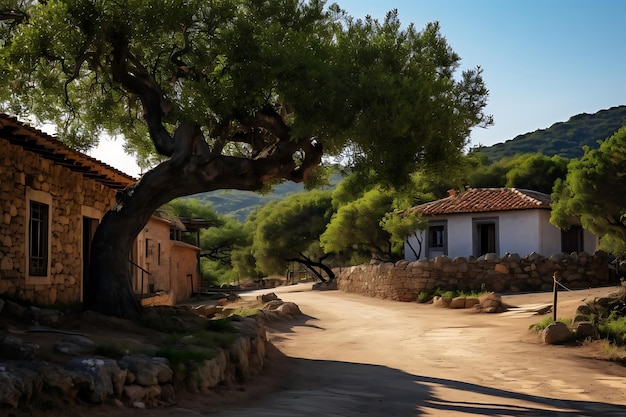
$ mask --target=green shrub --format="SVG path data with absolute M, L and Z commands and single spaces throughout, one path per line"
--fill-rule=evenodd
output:
M 551 317 L 546 317 L 541 321 L 537 323 L 531 325 L 530 328 L 531 329 L 537 332 L 539 332 L 543 330 L 551 324 L 554 323 L 554 319 Z M 567 325 L 571 325 L 572 320 L 570 319 L 563 318 L 559 318 L 558 317 L 557 322 L 561 322 Z
M 616 344 L 621 345 L 626 344 L 626 316 L 619 317 L 615 317 L 612 314 L 607 320 L 599 324 L 598 329 L 600 335 L 615 342 Z

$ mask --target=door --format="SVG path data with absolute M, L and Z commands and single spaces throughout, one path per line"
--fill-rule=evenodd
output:
M 83 265 L 82 278 L 82 295 L 84 300 L 84 293 L 89 277 L 89 270 L 92 242 L 95 231 L 99 223 L 98 219 L 91 218 L 83 215 L 82 226 L 82 261 Z
M 474 219 L 474 235 L 473 239 L 474 245 L 474 256 L 479 257 L 488 253 L 498 253 L 498 234 L 497 219 Z

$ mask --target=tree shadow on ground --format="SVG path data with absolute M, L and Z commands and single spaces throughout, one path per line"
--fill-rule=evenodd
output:
M 598 416 L 609 417 L 626 415 L 626 406 L 590 401 L 568 400 L 558 398 L 558 392 L 551 396 L 538 396 L 449 379 L 437 378 L 410 374 L 383 366 L 357 363 L 291 358 L 287 358 L 289 374 L 283 381 L 283 389 L 243 408 L 224 410 L 214 416 L 244 417 L 331 416 L 354 417 L 377 416 L 506 416 L 529 417 L 591 417 Z

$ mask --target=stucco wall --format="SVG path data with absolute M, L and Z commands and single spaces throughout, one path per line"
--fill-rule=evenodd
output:
M 197 269 L 197 258 L 198 248 L 180 241 L 170 240 L 170 223 L 166 220 L 155 217 L 152 217 L 137 237 L 135 251 L 136 255 L 135 262 L 150 273 L 150 278 L 144 274 L 143 293 L 147 294 L 151 290 L 150 283 L 155 291 L 162 290 L 170 290 L 174 301 L 181 301 L 189 299 L 192 294 L 192 279 L 196 290 L 200 287 L 199 276 Z M 141 291 L 141 270 L 135 268 L 135 283 L 136 293 Z
M 82 298 L 82 281 L 83 275 L 82 242 L 83 214 L 87 213 L 89 217 L 100 216 L 114 203 L 115 191 L 52 162 L 0 138 L 0 294 L 12 295 L 43 304 L 79 302 Z M 27 194 L 44 197 L 50 201 L 50 250 L 48 275 L 44 277 L 27 277 L 27 270 Z
M 446 221 L 446 239 L 445 246 L 447 251 L 446 255 L 451 258 L 469 256 L 474 255 L 474 230 L 473 221 L 483 219 L 496 219 L 497 243 L 497 254 L 514 253 L 531 253 L 535 252 L 545 256 L 561 252 L 561 230 L 550 224 L 550 210 L 524 210 L 488 213 L 458 214 L 445 216 L 431 216 L 427 220 L 437 222 Z M 588 232 L 585 232 L 584 245 L 584 251 L 592 252 L 597 249 L 596 238 Z M 422 258 L 435 258 L 429 252 L 427 239 L 424 239 L 422 254 Z M 415 261 L 415 257 L 405 243 L 406 260 L 410 262 Z M 413 246 L 417 247 L 416 239 L 412 237 L 410 241 Z
M 443 290 L 483 290 L 499 292 L 511 292 L 549 290 L 553 288 L 553 275 L 555 271 L 560 271 L 562 284 L 571 289 L 595 287 L 609 284 L 608 256 L 603 252 L 597 252 L 592 255 L 583 252 L 569 255 L 562 254 L 545 257 L 535 253 L 521 257 L 516 254 L 507 254 L 501 258 L 492 253 L 477 259 L 472 257 L 451 259 L 443 256 L 430 260 L 422 260 L 413 262 L 403 261 L 373 265 L 356 266 L 336 271 L 339 290 L 375 297 L 400 301 L 413 301 L 417 299 L 420 292 L 439 288 Z

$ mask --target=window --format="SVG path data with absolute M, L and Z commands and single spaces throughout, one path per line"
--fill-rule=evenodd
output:
M 444 248 L 444 225 L 434 226 L 429 227 L 429 248 Z
M 26 224 L 24 225 L 26 246 L 25 250 L 26 266 L 26 284 L 50 284 L 51 247 L 51 228 L 52 206 L 52 198 L 50 194 L 41 191 L 33 190 L 27 187 L 26 192 Z
M 47 276 L 48 272 L 48 232 L 49 206 L 35 201 L 30 201 L 29 235 L 29 275 L 34 276 Z

